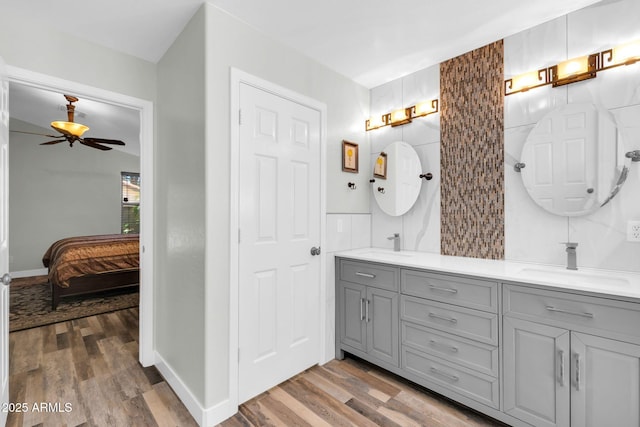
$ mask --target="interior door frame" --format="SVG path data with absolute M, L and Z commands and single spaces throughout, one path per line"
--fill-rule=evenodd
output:
M 230 217 L 229 237 L 230 273 L 229 306 L 230 313 L 229 322 L 229 399 L 232 407 L 237 408 L 239 404 L 239 364 L 238 360 L 239 344 L 239 244 L 238 240 L 239 226 L 239 190 L 240 158 L 239 151 L 240 123 L 239 119 L 240 101 L 240 84 L 243 83 L 315 110 L 320 114 L 320 246 L 325 248 L 326 188 L 326 160 L 327 124 L 326 120 L 327 108 L 324 103 L 235 68 L 231 67 L 230 72 Z M 320 258 L 320 315 L 319 347 L 318 363 L 325 363 L 324 357 L 326 342 L 326 254 L 322 250 Z
M 83 98 L 137 110 L 140 114 L 140 169 L 141 183 L 140 218 L 141 222 L 140 229 L 140 268 L 141 274 L 140 291 L 139 344 L 139 361 L 144 367 L 156 364 L 154 340 L 154 279 L 154 258 L 153 254 L 154 244 L 154 196 L 154 151 L 154 110 L 153 102 L 59 78 L 7 65 L 8 81 L 42 89 L 64 93 L 72 93 Z M 11 103 L 9 99 L 9 111 L 11 111 Z

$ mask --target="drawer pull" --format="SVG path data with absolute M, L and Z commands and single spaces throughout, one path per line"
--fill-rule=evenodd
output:
M 358 276 L 369 278 L 373 279 L 374 277 L 375 279 L 376 275 L 368 273 L 358 272 L 354 273 Z
M 437 286 L 429 285 L 430 289 L 433 291 L 449 292 L 450 293 L 455 294 L 459 291 L 458 290 L 449 288 L 435 287 Z
M 444 344 L 438 342 L 434 340 L 430 340 L 431 345 L 435 347 L 442 347 L 447 349 L 452 352 L 456 353 L 459 351 L 457 347 Z
M 457 323 L 457 319 L 439 315 L 431 312 L 427 315 L 431 318 L 434 318 L 450 322 L 454 324 L 455 324 Z
M 594 318 L 594 314 L 585 312 L 583 313 L 570 311 L 554 308 L 556 307 L 550 306 L 546 306 L 546 310 L 553 312 L 555 312 L 572 315 L 588 318 Z
M 446 378 L 454 382 L 459 381 L 459 377 L 454 375 L 449 374 L 431 366 L 430 371 L 433 373 Z
M 560 368 L 560 384 L 563 388 L 565 385 L 565 367 L 564 352 L 563 350 L 559 350 Z

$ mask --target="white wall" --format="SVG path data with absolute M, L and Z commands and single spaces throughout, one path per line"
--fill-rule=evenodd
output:
M 626 241 L 626 220 L 640 220 L 640 164 L 632 163 L 627 181 L 613 200 L 593 214 L 576 218 L 566 218 L 549 214 L 533 202 L 526 192 L 520 176 L 513 169 L 514 163 L 518 161 L 528 133 L 542 116 L 554 108 L 567 103 L 591 102 L 609 109 L 617 120 L 628 150 L 640 149 L 640 64 L 600 72 L 595 79 L 556 88 L 548 86 L 505 97 L 505 259 L 563 265 L 567 262 L 564 247 L 560 242 L 569 241 L 578 242 L 578 266 L 634 271 L 640 271 L 640 244 Z M 640 13 L 640 3 L 636 0 L 623 0 L 599 4 L 580 10 L 505 39 L 505 76 L 508 77 L 554 64 L 567 59 L 601 51 L 625 42 L 640 39 L 638 20 Z
M 156 240 L 155 263 L 157 267 L 155 285 L 156 351 L 184 385 L 202 405 L 205 400 L 204 300 L 205 290 L 204 260 L 205 249 L 205 13 L 201 8 L 190 21 L 158 64 L 158 91 L 156 165 Z
M 0 55 L 8 65 L 17 67 L 108 90 L 148 100 L 155 100 L 156 83 L 155 64 L 73 37 L 60 31 L 46 29 L 34 23 L 15 19 L 10 11 L 3 10 L 0 14 Z M 65 30 L 63 24 L 60 30 Z
M 361 159 L 368 159 L 369 153 L 364 127 L 369 107 L 369 93 L 367 89 L 315 62 L 300 53 L 278 43 L 213 6 L 206 4 L 207 16 L 206 30 L 207 72 L 206 92 L 207 118 L 207 237 L 206 261 L 208 273 L 206 283 L 206 310 L 208 317 L 206 335 L 207 346 L 206 353 L 207 372 L 206 385 L 206 406 L 212 406 L 225 401 L 229 396 L 228 372 L 229 332 L 229 204 L 229 189 L 230 171 L 228 163 L 229 155 L 229 89 L 230 67 L 236 68 L 325 103 L 327 107 L 327 208 L 329 212 L 343 212 L 347 213 L 368 212 L 369 195 L 366 190 L 367 173 L 355 175 L 341 173 L 341 140 L 346 139 L 360 144 Z M 354 179 L 362 190 L 352 191 L 347 188 L 347 182 Z
M 39 146 L 41 142 L 47 141 L 45 137 L 15 133 L 10 133 L 9 182 L 10 271 L 15 272 L 42 269 L 42 255 L 53 242 L 66 237 L 86 235 L 120 233 L 121 211 L 121 171 L 139 172 L 139 157 L 116 150 L 102 151 L 76 144 L 72 148 L 66 143 L 50 146 Z M 16 120 L 11 120 L 10 129 L 40 133 L 50 133 L 50 131 Z
M 602 105 L 614 114 L 624 135 L 628 150 L 640 149 L 640 64 L 600 72 L 596 79 L 557 88 L 548 86 L 505 97 L 505 258 L 510 260 L 562 265 L 566 264 L 566 252 L 561 242 L 578 241 L 578 266 L 635 271 L 640 271 L 640 244 L 626 241 L 626 220 L 640 220 L 640 164 L 632 164 L 627 181 L 614 199 L 595 213 L 584 217 L 570 219 L 549 214 L 531 200 L 513 166 L 519 159 L 525 139 L 537 121 L 550 110 L 565 103 L 590 102 Z M 638 20 L 640 4 L 637 0 L 622 0 L 588 7 L 505 39 L 505 78 L 561 62 L 566 59 L 600 51 L 628 41 L 640 39 Z M 372 144 L 371 164 L 386 144 L 396 140 L 404 140 L 416 147 L 425 172 L 434 173 L 433 181 L 424 181 L 420 197 L 414 208 L 402 217 L 391 217 L 383 213 L 371 197 L 372 227 L 372 246 L 391 248 L 393 244 L 385 238 L 395 232 L 400 232 L 403 239 L 403 249 L 440 253 L 439 113 L 396 128 L 387 127 L 369 132 Z M 435 66 L 371 89 L 371 114 L 378 114 L 409 106 L 418 101 L 439 97 L 439 66 Z
M 404 141 L 413 146 L 417 152 L 422 166 L 423 173 L 433 173 L 433 179 L 429 181 L 423 179 L 420 194 L 414 206 L 404 216 L 392 217 L 386 214 L 377 206 L 373 196 L 370 200 L 372 219 L 372 247 L 393 248 L 393 242 L 386 238 L 400 232 L 402 249 L 436 253 L 440 253 L 440 114 L 436 113 L 415 120 L 411 123 L 396 127 L 385 127 L 368 132 L 371 140 L 371 155 L 369 161 L 370 170 L 378 155 L 389 144 L 395 141 Z M 371 115 L 377 116 L 401 108 L 409 107 L 419 102 L 439 99 L 440 85 L 439 64 L 371 89 Z M 372 192 L 370 183 L 367 191 Z

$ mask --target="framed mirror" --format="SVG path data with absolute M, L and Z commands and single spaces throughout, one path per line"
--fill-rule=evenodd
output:
M 524 145 L 519 166 L 525 188 L 533 201 L 550 213 L 563 216 L 580 216 L 592 213 L 612 199 L 626 179 L 630 160 L 625 155 L 625 149 L 621 134 L 614 117 L 608 110 L 590 103 L 577 103 L 562 106 L 548 113 L 537 123 L 528 136 Z
M 382 211 L 391 216 L 399 216 L 405 214 L 413 206 L 419 195 L 422 183 L 420 176 L 422 169 L 418 154 L 412 146 L 402 141 L 397 141 L 388 145 L 376 158 L 373 165 L 374 179 L 372 186 L 375 200 Z

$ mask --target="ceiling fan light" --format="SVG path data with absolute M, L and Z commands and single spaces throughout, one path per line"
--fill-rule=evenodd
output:
M 51 122 L 51 126 L 56 130 L 60 132 L 65 134 L 67 133 L 77 137 L 80 137 L 90 128 L 86 126 L 78 123 L 72 122 L 59 121 Z

